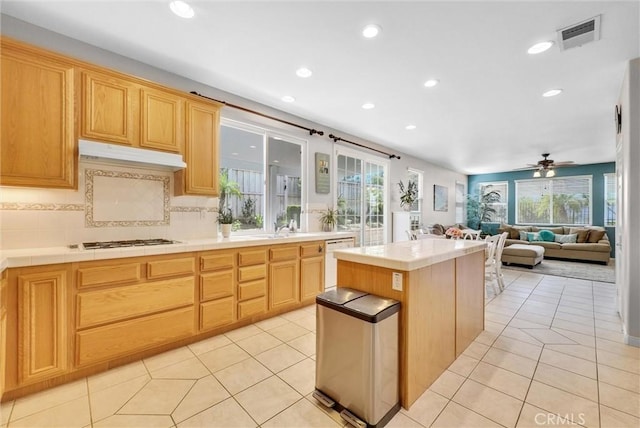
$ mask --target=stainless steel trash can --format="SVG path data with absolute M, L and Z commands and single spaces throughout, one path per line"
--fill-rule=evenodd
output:
M 336 409 L 346 421 L 357 427 L 382 427 L 399 411 L 399 361 L 398 326 L 400 302 L 346 288 L 338 288 L 317 296 L 316 367 L 316 390 L 313 395 L 325 405 Z

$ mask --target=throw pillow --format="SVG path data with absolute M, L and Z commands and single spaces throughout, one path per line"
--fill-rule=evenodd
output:
M 554 242 L 555 234 L 555 233 L 549 230 L 541 230 L 539 233 L 539 235 L 542 241 L 550 242 Z
M 562 243 L 576 243 L 577 241 L 577 234 L 570 234 L 564 235 L 560 234 L 556 234 L 555 237 L 555 242 Z
M 589 231 L 589 229 L 581 228 L 570 228 L 569 230 L 569 234 L 577 234 L 577 243 L 583 243 L 587 242 Z
M 537 242 L 542 241 L 538 232 L 527 232 L 526 234 L 527 236 L 527 240 L 530 242 Z
M 592 243 L 596 243 L 604 237 L 605 233 L 605 231 L 591 229 L 588 237 L 587 242 Z
M 523 231 L 519 231 L 519 239 L 525 241 L 529 240 L 528 239 L 527 232 Z

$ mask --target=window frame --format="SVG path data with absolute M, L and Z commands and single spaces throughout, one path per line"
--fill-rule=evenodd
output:
M 415 230 L 419 229 L 422 222 L 423 207 L 424 199 L 424 171 L 415 168 L 409 167 L 407 169 L 408 182 L 411 175 L 417 175 L 418 197 L 414 204 L 418 206 L 416 210 L 413 205 L 410 213 L 410 224 L 411 230 Z
M 504 207 L 504 218 L 494 218 L 491 223 L 503 223 L 507 224 L 509 216 L 509 181 L 504 180 L 502 181 L 493 181 L 481 182 L 477 183 L 476 191 L 477 191 L 478 200 L 481 200 L 482 194 L 483 196 L 482 190 L 487 187 L 491 186 L 495 187 L 500 186 L 505 186 L 504 195 L 506 201 L 497 203 L 490 205 L 498 205 Z
M 575 176 L 566 176 L 550 178 L 537 178 L 517 180 L 514 181 L 515 187 L 515 223 L 525 225 L 533 225 L 548 226 L 552 225 L 563 226 L 571 226 L 580 227 L 589 225 L 593 223 L 593 175 L 577 175 Z M 584 223 L 566 223 L 554 222 L 553 213 L 553 198 L 554 194 L 553 189 L 553 183 L 570 179 L 586 179 L 588 182 L 588 187 L 589 191 L 588 198 L 589 202 L 588 209 L 588 222 Z M 530 183 L 532 182 L 541 183 L 548 182 L 550 187 L 549 194 L 550 198 L 549 217 L 549 223 L 531 222 L 521 222 L 519 216 L 520 216 L 519 207 L 519 183 Z
M 617 181 L 616 172 L 610 173 L 603 173 L 603 187 L 604 185 L 603 194 L 603 210 L 604 208 L 603 217 L 603 221 L 604 227 L 616 227 L 617 221 Z M 609 208 L 608 204 L 609 186 L 613 186 L 611 194 L 613 195 L 613 217 L 611 220 L 608 215 Z

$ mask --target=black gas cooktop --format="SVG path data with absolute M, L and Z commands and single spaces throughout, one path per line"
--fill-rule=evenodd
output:
M 130 240 L 113 241 L 91 242 L 85 242 L 82 244 L 85 249 L 100 249 L 119 248 L 124 247 L 147 246 L 158 245 L 173 244 L 177 242 L 175 241 L 157 238 L 159 239 Z

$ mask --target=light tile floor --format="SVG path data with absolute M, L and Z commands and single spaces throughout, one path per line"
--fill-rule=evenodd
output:
M 533 427 L 576 424 L 591 427 L 640 427 L 640 349 L 624 345 L 615 303 L 615 286 L 610 284 L 504 270 L 508 287 L 499 296 L 486 298 L 486 329 L 475 341 L 408 410 L 402 409 L 389 423 L 388 427 Z M 326 410 L 313 399 L 315 360 L 315 309 L 313 305 L 150 358 L 1 405 L 0 427 L 338 427 L 346 425 L 335 412 Z

